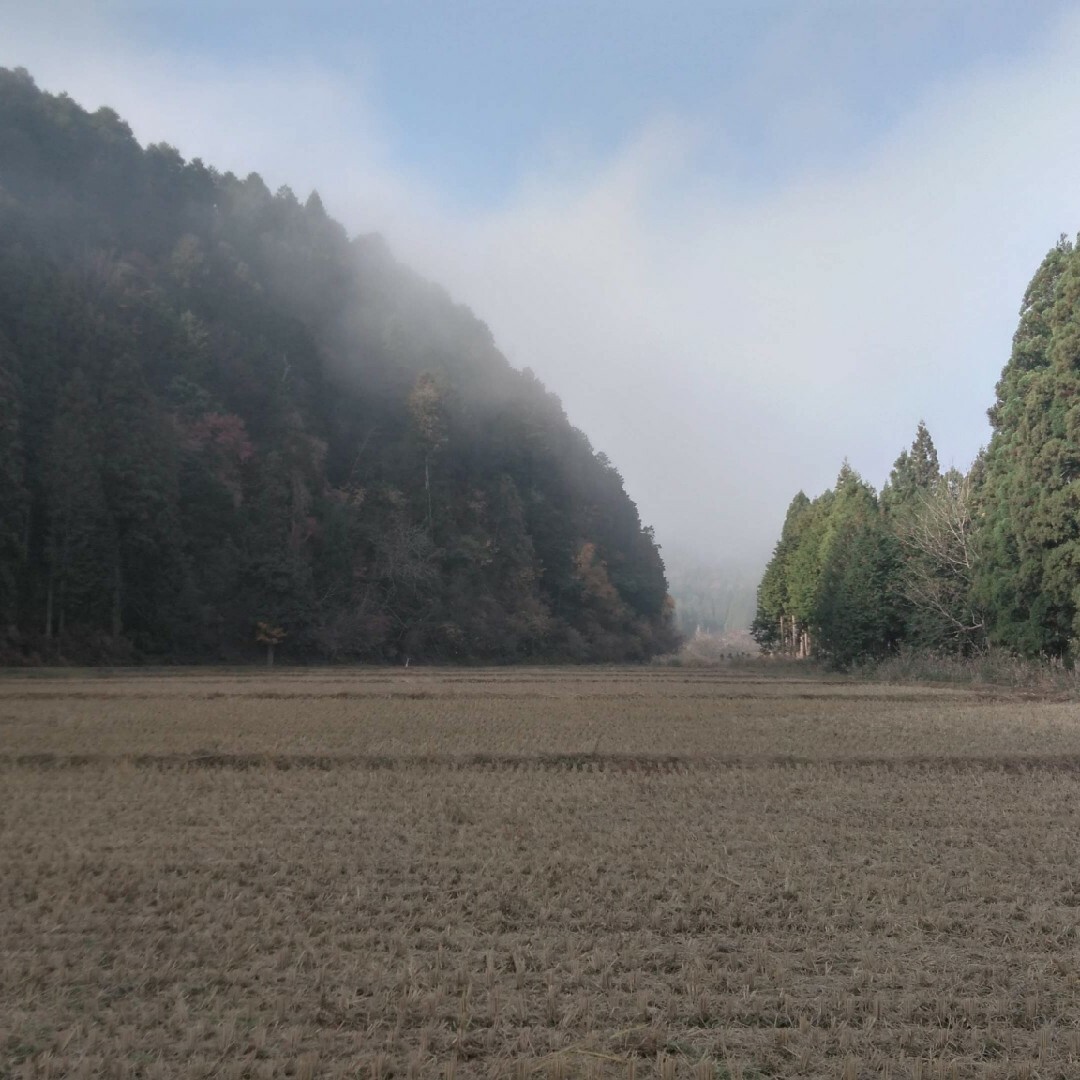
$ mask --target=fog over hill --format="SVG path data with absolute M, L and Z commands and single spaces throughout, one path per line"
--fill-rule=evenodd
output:
M 674 643 L 663 563 L 614 465 L 568 422 L 560 403 L 530 371 L 511 367 L 483 323 L 436 286 L 397 262 L 380 236 L 349 237 L 313 192 L 302 201 L 286 186 L 272 194 L 258 174 L 221 173 L 161 142 L 142 148 L 115 110 L 86 111 L 68 97 L 42 93 L 25 70 L 0 71 L 0 625 L 0 652 L 15 659 L 230 659 L 271 645 L 297 660 L 642 660 Z

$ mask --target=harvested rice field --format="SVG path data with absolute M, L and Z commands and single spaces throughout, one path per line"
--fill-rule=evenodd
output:
M 1080 707 L 1006 692 L 881 686 L 744 671 L 661 669 L 404 670 L 19 676 L 0 678 L 0 1077 L 685 1078 L 1080 1078 Z

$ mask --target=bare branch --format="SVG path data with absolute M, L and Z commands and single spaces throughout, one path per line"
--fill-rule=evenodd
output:
M 970 605 L 972 574 L 975 560 L 972 485 L 970 478 L 951 472 L 931 489 L 924 492 L 910 513 L 898 516 L 896 534 L 905 555 L 903 592 L 906 598 L 917 610 L 935 615 L 946 636 L 959 641 L 979 636 L 984 628 L 984 619 Z

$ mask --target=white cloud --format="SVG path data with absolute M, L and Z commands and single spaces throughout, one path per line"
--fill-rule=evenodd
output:
M 554 206 L 528 198 L 489 218 L 458 223 L 458 237 L 436 251 L 415 235 L 404 245 L 480 309 L 516 361 L 534 366 L 563 394 L 572 415 L 620 465 L 647 516 L 665 536 L 711 549 L 762 550 L 774 539 L 786 503 L 799 485 L 814 493 L 830 482 L 845 455 L 877 484 L 925 415 L 945 459 L 965 466 L 988 434 L 984 414 L 1009 346 L 1023 287 L 1059 231 L 1080 226 L 1080 192 L 1072 180 L 1080 163 L 1080 146 L 1070 136 L 1080 120 L 1080 86 L 1074 76 L 1080 43 L 1080 22 L 1064 23 L 1044 50 L 1013 70 L 981 73 L 940 87 L 856 165 L 801 177 L 754 200 L 682 184 L 695 194 L 674 208 L 664 189 L 673 182 L 647 150 L 657 139 L 630 147 L 584 189 Z
M 608 160 L 585 173 L 568 164 L 556 136 L 511 198 L 494 210 L 456 208 L 439 192 L 438 177 L 412 177 L 393 165 L 379 119 L 365 104 L 363 85 L 304 66 L 270 71 L 189 65 L 170 55 L 142 56 L 130 45 L 106 59 L 100 27 L 67 46 L 25 30 L 20 55 L 0 56 L 0 62 L 26 64 L 47 89 L 66 89 L 86 105 L 113 104 L 144 139 L 163 139 L 220 167 L 261 171 L 268 183 L 320 189 L 329 210 L 355 230 L 380 229 L 403 258 L 435 278 L 486 320 L 513 364 L 532 367 L 563 399 L 571 418 L 614 460 L 660 539 L 718 555 L 765 555 L 797 487 L 815 493 L 831 481 L 845 456 L 875 484 L 925 416 L 944 459 L 964 466 L 988 435 L 984 413 L 1008 350 L 1023 287 L 1059 231 L 1080 227 L 1080 84 L 1076 81 L 1080 20 L 1069 19 L 1021 64 L 958 77 L 912 105 L 901 123 L 847 160 L 753 193 L 700 164 L 718 148 L 691 118 L 658 118 Z M 805 108 L 828 125 L 829 97 L 821 93 Z M 799 115 L 790 101 L 780 126 Z

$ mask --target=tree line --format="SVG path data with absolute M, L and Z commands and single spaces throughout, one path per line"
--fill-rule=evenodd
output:
M 818 656 L 838 666 L 883 657 L 904 645 L 965 654 L 993 643 L 1025 656 L 1061 658 L 1071 663 L 1080 651 L 1080 248 L 1063 236 L 1042 262 L 1025 293 L 1011 352 L 990 407 L 991 439 L 967 472 L 941 469 L 930 434 L 921 422 L 911 447 L 900 455 L 880 495 L 845 463 L 834 487 L 812 501 L 800 492 L 790 505 L 780 538 L 760 584 L 753 634 L 765 651 Z
M 675 636 L 663 562 L 614 465 L 569 423 L 558 399 L 529 371 L 515 371 L 499 352 L 487 327 L 440 289 L 398 264 L 378 235 L 351 237 L 326 212 L 316 192 L 302 202 L 286 186 L 272 194 L 259 176 L 221 173 L 162 144 L 142 148 L 115 111 L 86 112 L 65 95 L 44 94 L 24 70 L 0 71 L 0 657 L 8 660 L 241 659 L 264 647 L 294 659 L 639 660 L 673 647 Z

